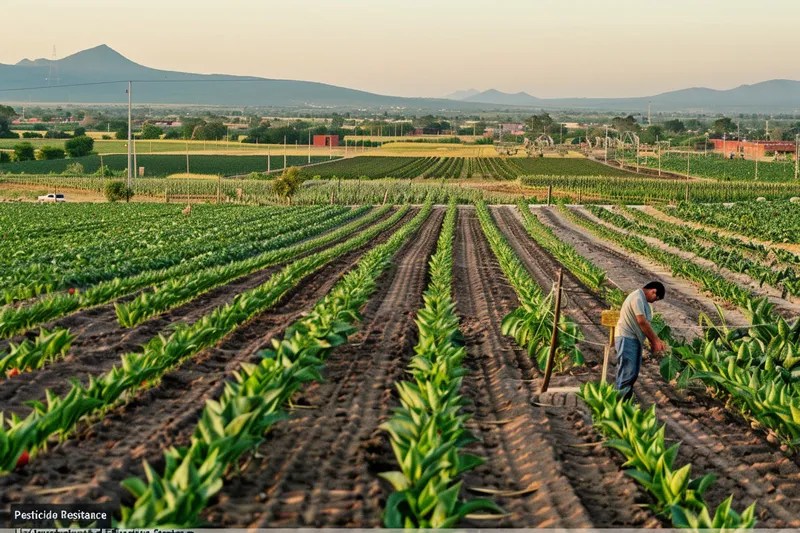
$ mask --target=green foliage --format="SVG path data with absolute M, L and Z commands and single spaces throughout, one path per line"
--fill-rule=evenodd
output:
M 142 127 L 142 131 L 139 138 L 143 140 L 149 140 L 160 139 L 164 132 L 160 127 L 149 124 L 144 124 Z
M 391 483 L 395 491 L 388 499 L 384 515 L 384 525 L 389 528 L 452 528 L 468 513 L 483 509 L 502 511 L 489 500 L 462 501 L 459 497 L 461 485 L 460 474 L 484 463 L 482 459 L 462 452 L 463 448 L 476 440 L 466 427 L 467 415 L 460 411 L 466 401 L 459 394 L 462 378 L 466 371 L 461 365 L 466 354 L 451 293 L 453 260 L 452 251 L 457 210 L 455 202 L 450 201 L 435 252 L 429 263 L 430 283 L 424 294 L 424 307 L 418 312 L 416 321 L 419 329 L 419 340 L 407 372 L 414 378 L 397 384 L 401 407 L 394 410 L 392 418 L 380 427 L 389 434 L 399 470 L 378 474 Z
M 655 500 L 654 511 L 662 515 L 670 516 L 674 527 L 679 528 L 703 529 L 722 528 L 729 530 L 752 529 L 755 525 L 755 502 L 740 515 L 731 508 L 731 497 L 718 506 L 713 516 L 703 498 L 716 477 L 712 474 L 691 480 L 691 464 L 676 469 L 674 465 L 680 444 L 667 447 L 665 440 L 665 425 L 658 426 L 654 406 L 645 411 L 631 401 L 622 401 L 613 386 L 607 383 L 598 384 L 587 383 L 582 386 L 579 395 L 591 408 L 595 427 L 607 437 L 606 446 L 615 449 L 623 455 L 627 461 L 624 466 L 629 467 L 625 472 L 647 490 Z
M 164 475 L 160 475 L 145 462 L 146 481 L 134 477 L 125 481 L 124 485 L 136 499 L 132 508 L 123 507 L 120 528 L 128 529 L 147 527 L 185 527 L 198 525 L 199 514 L 214 494 L 221 490 L 227 470 L 238 463 L 240 457 L 260 444 L 266 431 L 275 423 L 287 417 L 283 407 L 305 383 L 322 379 L 319 371 L 332 350 L 341 345 L 357 330 L 353 325 L 359 318 L 358 311 L 376 289 L 376 278 L 389 267 L 391 258 L 410 235 L 415 232 L 429 215 L 432 206 L 428 203 L 414 219 L 397 231 L 386 243 L 379 245 L 362 257 L 357 266 L 342 278 L 308 315 L 289 326 L 282 339 L 272 339 L 272 349 L 261 352 L 261 360 L 258 364 L 245 363 L 234 375 L 236 380 L 227 383 L 220 400 L 208 400 L 194 433 L 189 447 L 169 450 L 165 454 Z M 288 274 L 313 261 L 310 257 L 299 260 L 283 270 Z M 351 241 L 359 246 L 366 242 L 368 231 Z M 248 302 L 239 301 L 236 307 L 247 306 Z
M 15 369 L 21 372 L 36 370 L 53 361 L 64 356 L 76 336 L 69 334 L 69 329 L 56 329 L 52 333 L 42 328 L 38 336 L 33 341 L 26 339 L 20 344 L 9 343 L 9 350 L 5 353 L 0 352 L 0 376 L 4 376 L 8 372 Z
M 128 201 L 134 195 L 134 191 L 130 188 L 122 181 L 109 181 L 104 188 L 104 195 L 109 202 L 114 202 L 122 200 Z
M 505 317 L 502 323 L 502 332 L 515 338 L 519 345 L 526 348 L 529 357 L 535 358 L 540 369 L 544 369 L 549 351 L 554 319 L 553 305 L 554 301 L 553 292 L 545 296 L 508 242 L 493 221 L 487 205 L 481 201 L 475 204 L 479 221 L 493 252 L 497 258 L 503 272 L 518 296 L 520 307 Z M 559 372 L 570 366 L 582 366 L 585 361 L 576 343 L 584 338 L 578 326 L 562 314 L 559 321 L 555 367 Z
M 30 161 L 35 159 L 35 152 L 34 148 L 32 144 L 27 142 L 23 142 L 25 143 L 20 143 L 14 146 L 14 160 L 19 162 Z
M 43 146 L 37 151 L 36 156 L 36 160 L 48 160 L 65 159 L 65 151 L 62 149 L 50 146 Z
M 94 146 L 94 139 L 87 136 L 81 136 L 70 139 L 65 142 L 65 150 L 71 158 L 75 158 L 87 156 L 91 153 Z

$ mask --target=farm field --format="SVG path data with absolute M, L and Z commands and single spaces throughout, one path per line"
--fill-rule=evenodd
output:
M 443 184 L 422 180 L 374 200 L 347 189 L 364 181 L 314 183 L 298 196 L 323 187 L 314 205 L 195 205 L 183 214 L 184 204 L 0 204 L 0 295 L 0 524 L 8 524 L 10 504 L 103 501 L 113 508 L 118 527 L 264 527 L 517 528 L 800 527 L 800 418 L 799 370 L 800 257 L 787 250 L 754 244 L 724 217 L 756 211 L 771 213 L 776 225 L 791 224 L 790 202 L 748 202 L 729 207 L 689 203 L 668 210 L 668 221 L 639 206 L 528 205 L 521 195 L 506 194 L 506 205 L 494 205 L 470 188 L 458 199 Z M 614 390 L 599 383 L 608 330 L 600 324 L 600 311 L 619 306 L 626 294 L 654 279 L 667 285 L 667 299 L 654 305 L 656 329 L 670 346 L 669 353 L 645 358 L 634 403 L 619 403 Z M 557 332 L 554 371 L 548 392 L 540 393 L 554 326 Z M 554 324 L 554 282 L 559 268 L 565 273 L 561 320 Z M 675 216 L 727 228 L 726 234 L 673 222 Z M 348 205 L 327 201 L 329 192 L 347 198 Z M 385 188 L 400 181 L 376 180 L 365 184 Z
M 227 176 L 242 175 L 270 170 L 278 170 L 284 167 L 284 155 L 271 154 L 270 156 L 264 155 L 189 155 L 189 173 Z M 69 159 L 15 162 L 0 164 L 0 172 L 12 174 L 27 174 L 40 175 L 53 173 L 58 174 L 65 172 L 70 164 L 79 163 L 87 175 L 100 171 L 101 159 L 99 155 L 92 155 L 83 157 Z M 186 173 L 187 167 L 187 159 L 185 155 L 148 155 L 138 154 L 136 164 L 140 167 L 144 167 L 145 177 L 165 177 L 173 174 Z M 127 155 L 119 154 L 103 156 L 102 164 L 115 171 L 124 171 L 128 166 Z M 308 164 L 308 156 L 287 156 L 286 161 L 287 166 L 298 166 Z M 330 156 L 311 156 L 311 163 L 330 161 Z
M 269 151 L 273 156 L 284 153 L 284 144 L 272 144 L 266 145 L 235 142 L 186 140 L 160 140 L 136 140 L 136 149 L 138 154 L 163 153 L 208 152 L 220 154 L 232 154 L 265 153 Z M 14 146 L 23 142 L 30 142 L 36 149 L 45 146 L 64 147 L 66 139 L 54 139 L 33 138 L 29 139 L 0 139 L 0 150 L 13 150 Z M 94 144 L 94 152 L 101 154 L 127 154 L 127 140 L 105 140 L 96 138 L 94 132 L 90 132 L 95 139 Z M 327 156 L 331 153 L 335 156 L 344 154 L 344 147 L 311 147 L 312 156 Z M 297 146 L 291 144 L 286 146 L 288 155 L 307 155 L 308 146 Z
M 698 154 L 682 155 L 669 152 L 661 155 L 661 169 L 679 174 L 685 174 L 687 170 L 687 157 L 689 158 L 688 167 L 691 175 L 715 179 L 721 181 L 751 181 L 782 182 L 786 183 L 795 181 L 795 165 L 793 161 L 758 161 L 758 171 L 756 175 L 756 162 L 752 160 L 735 159 L 730 160 L 716 154 Z M 640 158 L 640 165 L 658 169 L 658 158 L 654 157 Z M 635 162 L 635 153 L 627 154 L 625 158 Z

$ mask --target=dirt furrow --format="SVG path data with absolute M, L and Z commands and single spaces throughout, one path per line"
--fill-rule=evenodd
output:
M 310 309 L 359 259 L 370 247 L 386 241 L 393 232 L 394 228 L 381 234 L 367 246 L 344 255 L 311 276 L 300 286 L 290 291 L 277 306 L 259 315 L 229 335 L 219 344 L 188 360 L 165 376 L 159 386 L 144 392 L 128 404 L 107 414 L 102 421 L 80 430 L 75 438 L 50 450 L 23 469 L 19 469 L 0 479 L 0 503 L 49 501 L 59 503 L 89 499 L 118 503 L 129 497 L 119 482 L 133 475 L 142 476 L 141 461 L 146 459 L 161 469 L 163 449 L 187 444 L 206 400 L 220 396 L 226 381 L 242 362 L 258 360 L 257 351 L 266 348 L 272 338 L 281 335 L 286 327 Z M 64 489 L 44 499 L 38 492 L 44 487 L 48 489 Z M 0 513 L 0 524 L 6 519 L 3 509 Z
M 384 483 L 375 474 L 393 467 L 393 457 L 385 434 L 377 427 L 390 416 L 394 400 L 394 384 L 402 378 L 417 338 L 415 313 L 422 304 L 422 295 L 427 282 L 427 262 L 435 247 L 445 210 L 437 207 L 419 231 L 396 255 L 391 269 L 379 279 L 378 290 L 366 306 L 362 326 L 348 344 L 334 350 L 324 367 L 324 382 L 309 385 L 298 402 L 308 409 L 296 409 L 291 420 L 277 424 L 259 450 L 263 458 L 252 462 L 241 476 L 231 479 L 217 505 L 210 508 L 203 518 L 209 522 L 227 527 L 376 527 L 380 525 L 385 495 Z
M 609 451 L 599 446 L 590 449 L 573 446 L 590 444 L 598 438 L 586 428 L 585 413 L 578 412 L 576 397 L 561 396 L 561 407 L 539 405 L 538 384 L 528 382 L 535 372 L 532 362 L 523 351 L 515 349 L 510 338 L 503 336 L 500 328 L 503 317 L 518 305 L 513 290 L 507 283 L 484 237 L 473 208 L 461 208 L 455 247 L 455 274 L 454 291 L 467 343 L 468 356 L 465 362 L 469 372 L 464 379 L 462 393 L 473 403 L 469 410 L 474 414 L 470 427 L 481 442 L 472 446 L 471 452 L 487 459 L 486 464 L 464 475 L 465 487 L 488 488 L 505 491 L 527 491 L 516 495 L 494 498 L 509 513 L 504 519 L 491 522 L 491 527 L 533 527 L 562 528 L 659 526 L 658 520 L 636 504 L 646 500 L 631 480 L 622 475 Z M 487 527 L 487 522 L 475 522 L 474 527 Z
M 0 383 L 0 403 L 4 412 L 12 412 L 25 417 L 32 409 L 24 404 L 30 400 L 41 400 L 48 389 L 60 395 L 68 391 L 71 387 L 70 378 L 80 379 L 84 384 L 88 383 L 88 376 L 98 376 L 111 369 L 123 354 L 140 352 L 144 344 L 161 332 L 168 331 L 169 327 L 181 323 L 193 323 L 216 307 L 232 301 L 236 295 L 261 285 L 290 261 L 286 261 L 268 268 L 257 271 L 215 288 L 182 305 L 150 319 L 132 328 L 122 328 L 118 323 L 113 303 L 87 309 L 43 325 L 48 331 L 57 326 L 69 328 L 76 337 L 66 357 L 34 372 L 26 372 Z M 134 296 L 128 296 L 118 301 L 130 301 Z M 318 250 L 296 256 L 295 260 Z

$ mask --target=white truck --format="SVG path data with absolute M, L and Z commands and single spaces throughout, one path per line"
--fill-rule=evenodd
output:
M 46 195 L 38 196 L 38 202 L 65 202 L 66 200 L 64 194 L 51 193 Z

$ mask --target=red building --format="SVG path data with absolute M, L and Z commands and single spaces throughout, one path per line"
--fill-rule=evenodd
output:
M 714 151 L 720 152 L 726 154 L 742 154 L 746 157 L 764 157 L 767 152 L 778 153 L 795 153 L 796 149 L 795 143 L 791 141 L 743 141 L 719 139 L 710 139 L 714 146 Z
M 321 147 L 333 146 L 331 147 L 339 146 L 339 135 L 313 135 L 313 146 L 323 146 Z

